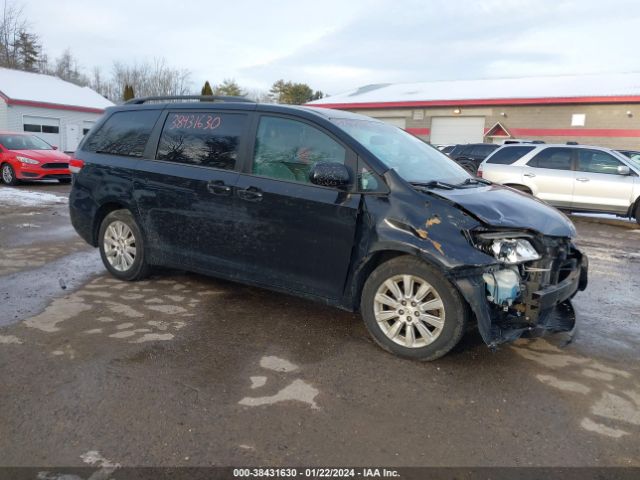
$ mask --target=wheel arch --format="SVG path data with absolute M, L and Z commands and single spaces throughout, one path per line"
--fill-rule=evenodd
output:
M 394 258 L 402 256 L 411 256 L 419 259 L 428 264 L 441 273 L 446 277 L 446 273 L 443 268 L 443 266 L 427 256 L 421 255 L 419 249 L 406 248 L 382 249 L 374 251 L 360 262 L 352 277 L 349 290 L 347 296 L 349 300 L 348 303 L 353 311 L 359 311 L 362 292 L 367 279 L 374 270 L 382 264 Z
M 97 210 L 94 216 L 94 222 L 92 228 L 92 245 L 96 247 L 98 246 L 98 239 L 100 227 L 105 217 L 110 213 L 117 210 L 128 210 L 135 218 L 135 214 L 133 210 L 123 202 L 113 200 L 102 204 Z

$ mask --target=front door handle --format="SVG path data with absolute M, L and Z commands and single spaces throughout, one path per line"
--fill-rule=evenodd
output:
M 232 191 L 232 187 L 226 184 L 222 181 L 209 181 L 207 184 L 207 190 L 211 193 L 215 195 L 226 196 L 231 195 Z
M 525 177 L 529 177 L 532 178 L 536 176 L 534 173 L 525 173 L 523 174 Z
M 246 189 L 238 189 L 236 190 L 238 197 L 244 200 L 252 202 L 257 202 L 262 200 L 263 194 L 261 190 L 255 187 L 249 187 Z
M 582 182 L 587 182 L 590 180 L 587 178 L 576 178 L 577 181 Z

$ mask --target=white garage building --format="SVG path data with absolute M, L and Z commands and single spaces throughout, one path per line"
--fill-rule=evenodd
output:
M 0 68 L 0 131 L 31 132 L 63 151 L 74 151 L 82 138 L 89 130 L 106 108 L 114 104 L 88 87 L 81 87 L 53 76 Z

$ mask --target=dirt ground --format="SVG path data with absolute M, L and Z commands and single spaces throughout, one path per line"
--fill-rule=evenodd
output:
M 561 349 L 552 339 L 522 340 L 491 353 L 474 331 L 446 358 L 427 364 L 404 361 L 375 347 L 358 316 L 296 298 L 183 272 L 164 271 L 143 282 L 123 283 L 110 277 L 100 263 L 98 252 L 84 243 L 70 227 L 65 199 L 69 187 L 52 184 L 19 187 L 27 192 L 44 192 L 61 197 L 35 206 L 0 204 L 0 466 L 69 466 L 111 462 L 134 466 L 226 465 L 553 466 L 640 466 L 640 313 L 640 230 L 593 223 L 577 218 L 578 242 L 590 257 L 590 288 L 574 297 L 580 331 L 574 343 Z

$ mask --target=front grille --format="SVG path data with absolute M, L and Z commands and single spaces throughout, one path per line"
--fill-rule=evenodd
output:
M 45 169 L 65 169 L 69 167 L 69 163 L 44 163 L 46 164 L 42 164 L 42 168 Z

